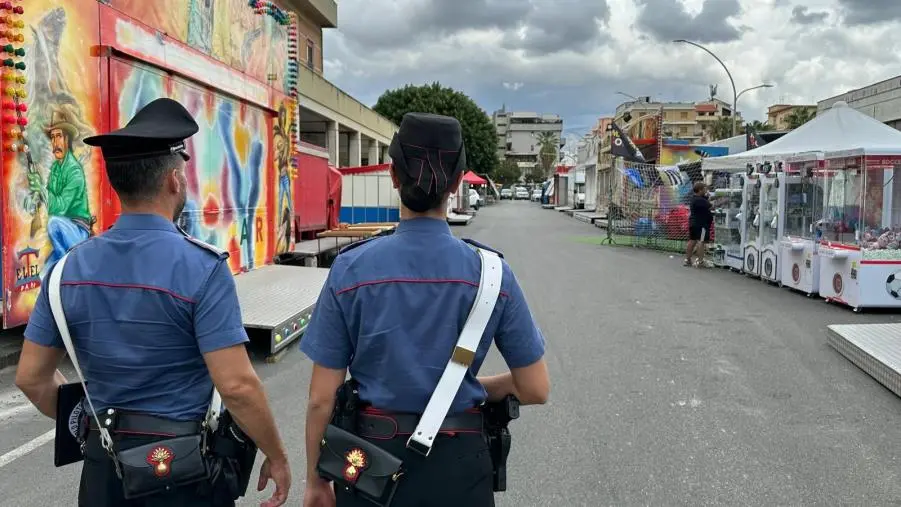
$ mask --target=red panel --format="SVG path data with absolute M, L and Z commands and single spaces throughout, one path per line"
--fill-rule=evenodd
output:
M 299 159 L 299 175 L 294 181 L 294 203 L 296 232 L 323 230 L 327 229 L 328 215 L 329 175 L 328 159 L 302 152 L 297 155 Z
M 335 167 L 328 166 L 328 185 L 329 189 L 328 202 L 328 229 L 334 229 L 338 228 L 340 220 L 340 213 L 342 197 L 343 176 Z

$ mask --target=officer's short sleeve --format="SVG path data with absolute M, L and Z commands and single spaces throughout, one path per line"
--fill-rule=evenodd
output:
M 317 301 L 313 316 L 301 340 L 300 349 L 316 364 L 333 369 L 342 369 L 349 366 L 353 353 L 353 347 L 343 311 L 338 299 L 336 292 L 335 280 L 337 271 L 334 265 L 330 271 L 325 284 Z
M 64 344 L 52 314 L 49 302 L 49 294 L 48 285 L 50 278 L 50 274 L 56 267 L 56 264 L 45 277 L 24 333 L 25 339 L 37 344 L 47 347 L 64 348 Z
M 504 262 L 504 278 L 510 281 L 505 285 L 506 301 L 495 338 L 495 344 L 506 362 L 509 368 L 519 368 L 529 366 L 543 357 L 545 350 L 545 340 L 533 318 L 521 288 L 512 271 Z
M 235 282 L 226 262 L 219 261 L 213 271 L 195 299 L 194 318 L 194 332 L 201 353 L 206 353 L 244 343 L 249 341 L 243 325 L 240 307 L 238 300 Z

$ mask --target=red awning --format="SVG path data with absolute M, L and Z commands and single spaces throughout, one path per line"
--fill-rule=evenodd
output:
M 487 184 L 487 180 L 479 176 L 471 171 L 467 171 L 463 177 L 463 181 L 471 185 L 482 185 Z

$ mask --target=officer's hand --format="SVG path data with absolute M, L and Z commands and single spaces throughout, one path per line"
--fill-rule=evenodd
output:
M 318 477 L 307 482 L 304 497 L 303 507 L 335 507 L 336 501 L 334 491 L 329 482 Z
M 289 465 L 287 459 L 281 460 L 271 460 L 267 457 L 261 467 L 257 490 L 262 492 L 267 486 L 269 479 L 272 479 L 275 484 L 275 491 L 270 499 L 260 504 L 261 507 L 278 507 L 282 505 L 287 501 L 288 495 L 291 485 L 291 474 Z

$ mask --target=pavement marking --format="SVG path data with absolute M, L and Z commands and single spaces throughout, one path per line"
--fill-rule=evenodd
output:
M 0 468 L 1 468 L 26 455 L 36 450 L 42 446 L 54 440 L 55 436 L 55 428 L 10 451 L 0 457 Z

